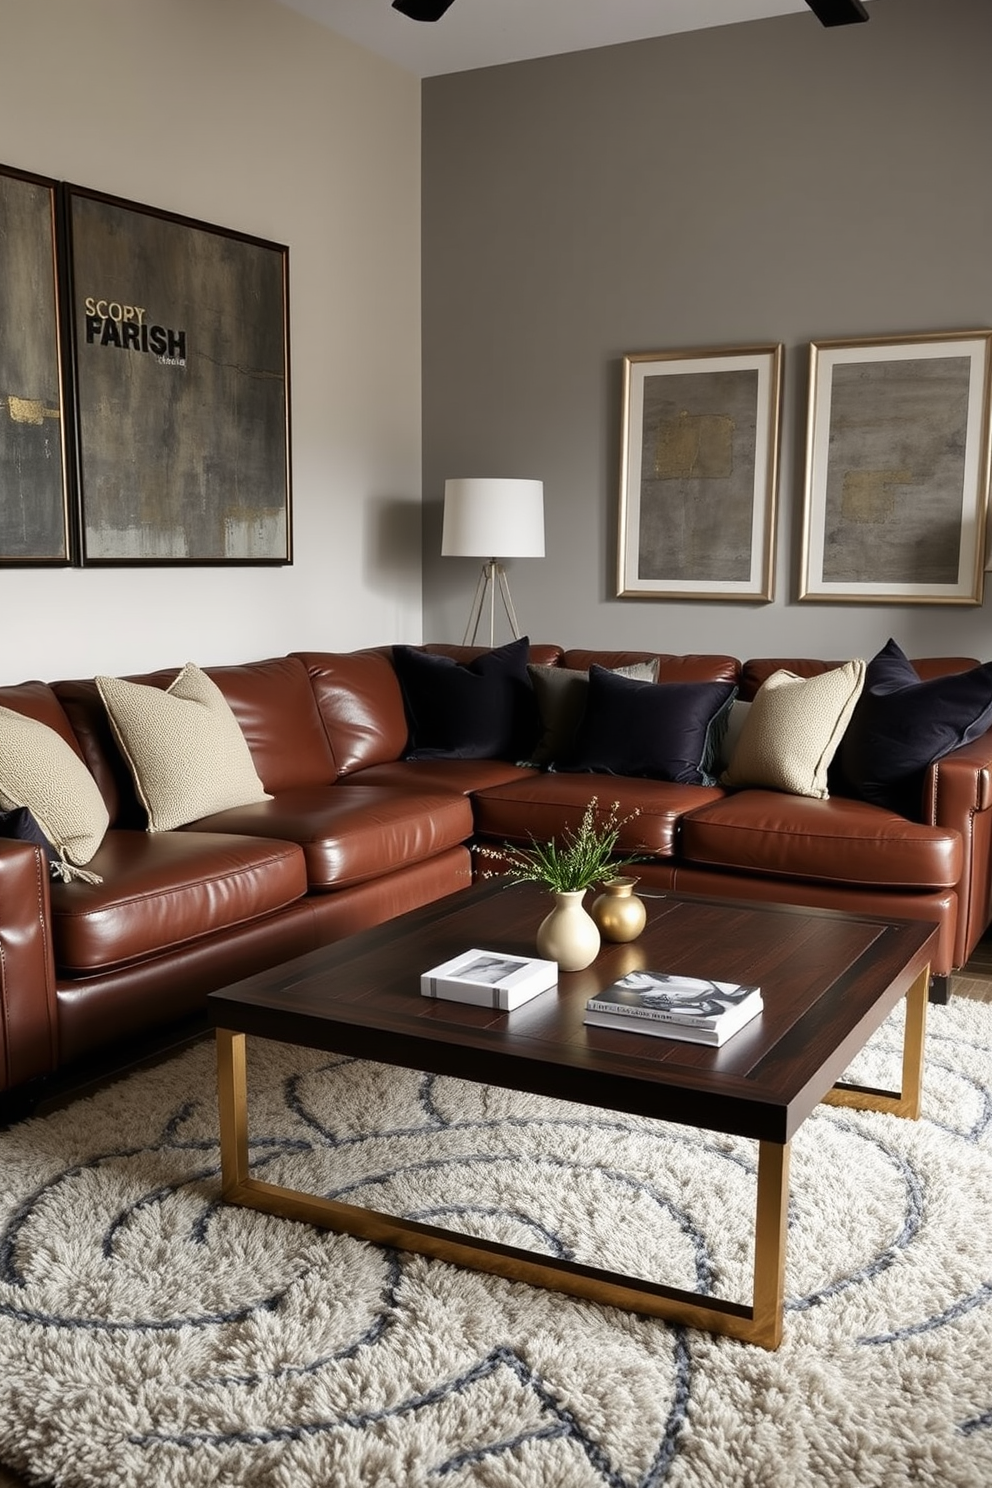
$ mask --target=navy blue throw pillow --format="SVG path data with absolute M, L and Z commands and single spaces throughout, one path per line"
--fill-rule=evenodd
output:
M 732 683 L 661 683 L 634 681 L 594 664 L 590 668 L 587 708 L 577 735 L 573 754 L 557 767 L 569 772 L 592 772 L 651 778 L 687 784 L 713 784 L 701 767 L 708 750 L 710 731 L 737 691 Z
M 54 851 L 30 809 L 26 807 L 19 807 L 8 810 L 0 810 L 0 838 L 24 841 L 41 847 L 50 868 L 53 859 Z
M 984 733 L 992 724 L 992 662 L 958 673 L 923 680 L 893 639 L 868 663 L 864 687 L 841 744 L 837 761 L 845 790 L 857 797 L 915 819 L 920 816 L 923 784 L 929 764 Z
M 406 759 L 483 758 L 515 760 L 524 757 L 533 746 L 541 726 L 528 670 L 529 638 L 525 637 L 481 654 L 466 664 L 404 645 L 392 646 L 394 664 L 401 686 L 409 731 Z

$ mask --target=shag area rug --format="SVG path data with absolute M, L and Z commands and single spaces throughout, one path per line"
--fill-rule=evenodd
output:
M 924 1119 L 916 1123 L 822 1106 L 794 1140 L 784 1345 L 774 1353 L 219 1204 L 213 1048 L 209 1041 L 63 1110 L 0 1133 L 0 1459 L 37 1483 L 125 1488 L 469 1488 L 801 1488 L 992 1484 L 992 1005 L 959 1000 L 930 1010 Z M 749 1301 L 756 1145 L 442 1078 L 249 1040 L 253 1155 L 258 1175 L 442 1225 Z M 857 1062 L 862 1081 L 898 1085 L 898 1013 Z

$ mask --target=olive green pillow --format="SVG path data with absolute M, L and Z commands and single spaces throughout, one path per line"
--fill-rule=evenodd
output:
M 201 669 L 188 662 L 167 690 L 118 678 L 98 676 L 96 682 L 115 735 L 132 774 L 137 792 L 147 811 L 149 832 L 167 831 L 223 810 L 270 799 L 257 775 L 246 740 L 235 717 L 219 688 Z
M 72 867 L 88 863 L 101 844 L 109 824 L 108 810 L 94 778 L 65 739 L 48 726 L 8 708 L 0 706 L 0 807 L 6 810 L 27 807 L 56 853 L 53 865 L 57 877 L 93 879 L 94 875 L 80 873 Z

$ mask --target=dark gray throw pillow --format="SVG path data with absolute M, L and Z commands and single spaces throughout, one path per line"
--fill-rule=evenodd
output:
M 528 673 L 529 638 L 524 637 L 481 654 L 465 665 L 453 659 L 400 644 L 391 649 L 402 692 L 409 731 L 406 759 L 483 758 L 518 760 L 531 748 L 539 730 L 538 714 Z
M 864 688 L 841 743 L 837 761 L 840 787 L 850 794 L 912 818 L 920 818 L 924 777 L 930 764 L 985 732 L 992 724 L 992 662 L 958 673 L 922 680 L 898 644 L 892 638 L 868 664 Z
M 528 671 L 533 686 L 542 728 L 542 732 L 535 748 L 531 750 L 525 763 L 546 768 L 561 759 L 566 759 L 573 750 L 576 736 L 586 711 L 589 683 L 589 671 L 553 665 L 529 664 Z M 649 661 L 608 669 L 615 674 L 651 682 L 657 681 L 659 661 L 655 658 Z
M 594 664 L 590 669 L 587 705 L 571 757 L 559 765 L 561 770 L 646 777 L 686 784 L 712 784 L 714 780 L 701 769 L 705 757 L 716 757 L 711 735 L 737 691 L 732 683 L 663 683 L 641 682 L 622 677 Z

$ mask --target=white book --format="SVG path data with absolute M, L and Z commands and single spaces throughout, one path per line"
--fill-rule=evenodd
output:
M 667 974 L 646 970 L 630 973 L 591 998 L 586 1005 L 590 1010 L 620 1018 L 633 1018 L 690 1025 L 694 1027 L 715 1028 L 743 1008 L 753 1012 L 761 1007 L 761 992 L 758 986 Z
M 519 957 L 500 952 L 473 948 L 421 975 L 421 994 L 427 997 L 459 1001 L 504 1011 L 510 1011 L 558 984 L 558 966 L 556 961 Z
M 615 1012 L 599 1012 L 588 1007 L 584 1019 L 585 1023 L 627 1033 L 642 1034 L 716 1046 L 721 1045 L 753 1019 L 763 1009 L 760 997 L 756 1003 L 750 1002 L 727 1014 L 714 1026 L 710 1026 L 619 1015 Z

